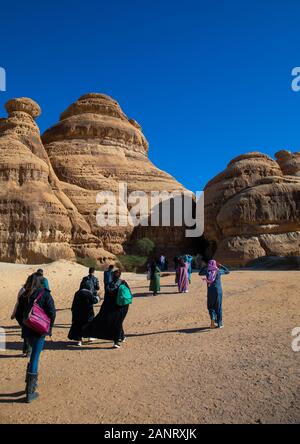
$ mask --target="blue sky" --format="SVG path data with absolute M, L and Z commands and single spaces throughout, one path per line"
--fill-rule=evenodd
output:
M 300 138 L 300 94 L 291 90 L 292 68 L 300 65 L 300 2 L 296 0 L 207 1 L 197 0 L 144 0 L 52 1 L 40 2 L 27 0 L 2 3 L 0 13 L 0 65 L 7 70 L 7 92 L 0 92 L 1 117 L 6 115 L 2 105 L 11 97 L 28 96 L 36 100 L 44 112 L 37 121 L 42 131 L 56 122 L 60 113 L 81 95 L 88 92 L 104 92 L 114 97 L 129 117 L 135 118 L 141 125 L 150 145 L 150 158 L 156 165 L 172 174 L 188 188 L 194 191 L 201 190 L 207 181 L 223 169 L 233 157 L 247 151 L 258 150 L 271 155 L 283 148 L 299 152 Z

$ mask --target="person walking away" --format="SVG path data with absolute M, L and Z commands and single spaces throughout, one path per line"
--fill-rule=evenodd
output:
M 165 271 L 166 263 L 166 258 L 164 254 L 163 253 L 160 257 L 159 262 L 159 267 L 161 271 Z
M 99 281 L 97 277 L 95 275 L 95 269 L 94 267 L 90 267 L 89 270 L 89 274 L 82 279 L 80 287 L 86 282 L 90 282 L 94 296 L 97 296 L 98 292 L 100 289 Z
M 132 301 L 132 296 L 127 282 L 121 279 L 121 270 L 114 270 L 112 278 L 112 282 L 106 287 L 104 299 L 99 312 L 95 317 L 92 322 L 87 325 L 83 330 L 83 337 L 88 337 L 92 336 L 96 338 L 113 341 L 113 348 L 120 348 L 122 343 L 126 341 L 123 324 L 128 312 L 129 305 Z M 129 299 L 124 302 L 120 302 L 119 299 L 120 293 L 124 293 L 124 289 L 129 295 Z
M 26 339 L 27 337 L 28 342 L 32 349 L 30 360 L 27 366 L 26 379 L 26 386 L 25 390 L 26 394 L 26 402 L 29 403 L 38 397 L 38 393 L 36 392 L 38 376 L 38 367 L 40 355 L 44 347 L 46 334 L 52 337 L 52 329 L 56 315 L 56 311 L 54 301 L 49 290 L 45 288 L 46 285 L 45 278 L 37 275 L 33 277 L 32 289 L 29 295 L 28 312 L 23 321 L 23 334 Z M 49 331 L 45 334 L 38 333 L 34 330 L 26 325 L 26 321 L 33 307 L 35 302 L 44 312 L 48 317 L 50 321 L 50 326 Z
M 149 291 L 153 292 L 154 297 L 160 290 L 160 269 L 158 264 L 157 261 L 154 260 L 151 265 L 150 276 L 150 282 Z
M 39 276 L 44 278 L 44 281 L 45 289 L 50 290 L 48 279 L 44 276 L 44 272 L 43 269 L 39 268 L 34 274 L 34 275 Z
M 32 273 L 27 279 L 25 284 L 20 290 L 18 294 L 16 303 L 13 310 L 11 317 L 12 320 L 16 319 L 22 330 L 23 325 L 23 321 L 28 311 L 29 294 L 32 289 L 32 284 L 34 276 Z M 22 353 L 24 357 L 29 357 L 31 352 L 31 348 L 26 337 L 25 338 L 22 331 L 23 349 Z
M 69 332 L 68 337 L 71 340 L 77 341 L 77 345 L 80 346 L 82 345 L 82 330 L 85 325 L 90 322 L 94 319 L 94 310 L 93 305 L 99 303 L 99 297 L 94 295 L 92 291 L 91 281 L 85 281 L 81 286 L 81 288 L 75 293 L 71 309 L 72 313 L 72 324 Z M 95 338 L 89 338 L 89 341 L 91 341 Z
M 114 266 L 113 265 L 109 265 L 108 269 L 104 271 L 104 290 L 108 284 L 109 285 L 112 281 L 112 277 L 113 271 Z
M 165 257 L 165 264 L 164 271 L 168 271 L 169 264 L 168 261 L 167 257 Z
M 207 285 L 207 306 L 211 321 L 210 328 L 214 329 L 215 327 L 219 328 L 223 328 L 222 313 L 222 300 L 223 296 L 221 280 L 221 276 L 225 274 L 229 274 L 228 268 L 218 263 L 214 260 L 209 260 L 207 267 L 203 267 L 200 271 L 198 275 L 205 276 L 204 280 L 206 281 Z
M 178 284 L 178 276 L 179 262 L 181 257 L 179 256 L 175 256 L 173 260 L 174 264 L 175 274 L 175 285 Z
M 193 257 L 191 255 L 187 254 L 184 257 L 184 262 L 188 264 L 188 276 L 189 284 L 191 284 L 192 267 Z
M 179 293 L 187 293 L 188 291 L 189 284 L 188 273 L 189 263 L 185 262 L 183 258 L 180 258 L 177 270 L 178 278 L 178 289 Z

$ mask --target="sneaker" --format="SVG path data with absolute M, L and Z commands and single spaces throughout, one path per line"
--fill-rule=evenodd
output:
M 79 347 L 83 346 L 82 345 L 82 341 L 78 341 L 76 345 Z
M 113 348 L 120 348 L 121 346 L 119 342 L 115 342 L 113 345 Z
M 126 342 L 126 337 L 122 338 L 124 339 L 119 339 L 118 342 L 120 343 L 121 342 L 122 343 Z
M 220 325 L 219 325 L 216 327 L 220 329 L 225 327 L 224 326 L 223 324 L 222 324 Z

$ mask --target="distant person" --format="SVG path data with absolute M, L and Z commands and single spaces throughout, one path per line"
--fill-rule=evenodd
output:
M 113 265 L 109 265 L 109 267 L 104 272 L 104 288 L 106 288 L 106 286 L 112 282 L 113 269 L 114 267 Z
M 49 283 L 48 284 L 48 279 L 44 276 L 44 272 L 43 269 L 39 268 L 34 274 L 35 275 L 40 276 L 44 278 L 44 284 L 46 289 L 49 290 L 50 290 Z
M 30 293 L 32 289 L 32 285 L 34 274 L 27 277 L 27 279 L 25 284 L 21 288 L 18 293 L 17 300 L 12 313 L 11 320 L 16 319 L 18 323 L 21 328 L 23 327 L 23 321 L 28 312 L 29 300 Z M 31 352 L 31 348 L 27 338 L 23 336 L 22 332 L 23 344 L 23 356 L 29 357 Z
M 162 254 L 159 259 L 159 266 L 161 271 L 167 271 L 168 267 L 168 262 L 166 257 L 165 254 Z
M 178 265 L 177 269 L 178 279 L 178 289 L 179 293 L 187 293 L 188 291 L 189 283 L 188 274 L 188 270 L 189 264 L 185 262 L 183 258 L 181 258 Z
M 168 271 L 169 265 L 169 263 L 167 257 L 165 259 L 165 271 Z
M 153 292 L 154 297 L 156 295 L 157 295 L 160 290 L 160 268 L 158 264 L 158 261 L 154 260 L 151 265 L 150 274 L 150 282 L 149 291 Z
M 188 264 L 188 278 L 190 284 L 191 282 L 192 271 L 192 267 L 193 257 L 191 255 L 187 254 L 184 257 L 184 262 Z
M 173 258 L 174 265 L 174 269 L 176 270 L 177 266 L 178 268 L 180 256 L 179 257 L 178 255 Z
M 175 284 L 179 283 L 178 282 L 178 273 L 179 261 L 181 257 L 177 255 L 173 258 L 175 273 Z
M 129 305 L 132 301 L 132 296 L 127 282 L 121 279 L 121 270 L 114 270 L 111 283 L 106 287 L 105 292 L 104 300 L 99 312 L 90 324 L 88 324 L 84 329 L 84 337 L 91 337 L 107 340 L 113 340 L 113 348 L 120 348 L 123 341 L 125 341 L 125 335 L 123 327 L 123 323 L 128 312 Z M 126 293 L 126 298 L 119 298 Z
M 72 324 L 68 336 L 69 340 L 73 340 L 78 342 L 78 346 L 82 346 L 82 330 L 85 325 L 90 322 L 94 319 L 94 310 L 93 305 L 99 303 L 100 300 L 99 297 L 93 294 L 91 282 L 85 281 L 81 286 L 80 290 L 75 293 L 71 309 L 72 313 Z M 90 342 L 95 338 L 89 338 Z
M 23 337 L 27 339 L 32 350 L 29 363 L 27 367 L 26 380 L 26 386 L 25 390 L 26 394 L 26 402 L 29 403 L 38 397 L 38 393 L 36 392 L 38 376 L 38 367 L 40 355 L 44 347 L 45 339 L 46 335 L 52 336 L 52 329 L 56 315 L 55 304 L 50 292 L 46 287 L 45 278 L 39 275 L 33 276 L 32 288 L 28 296 L 29 297 L 28 306 L 28 313 L 24 318 L 22 331 Z M 50 323 L 50 327 L 48 332 L 44 334 L 37 333 L 35 330 L 25 325 L 27 319 L 35 302 L 44 312 L 48 316 Z
M 81 286 L 87 282 L 89 282 L 91 285 L 91 290 L 94 296 L 97 296 L 100 289 L 99 281 L 97 277 L 95 275 L 95 269 L 94 267 L 90 267 L 88 276 L 87 276 L 82 279 L 80 288 L 83 287 Z
M 215 327 L 219 328 L 223 328 L 222 313 L 222 294 L 221 275 L 229 274 L 229 270 L 223 265 L 219 264 L 214 260 L 209 260 L 208 265 L 200 270 L 199 275 L 205 276 L 204 280 L 206 281 L 207 285 L 207 306 L 211 320 L 211 324 L 210 328 L 214 329 Z

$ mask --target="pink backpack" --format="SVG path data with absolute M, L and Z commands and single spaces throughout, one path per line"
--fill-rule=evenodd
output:
M 44 294 L 44 290 L 43 289 L 35 300 L 33 304 L 33 306 L 29 313 L 28 317 L 24 320 L 24 324 L 29 328 L 41 335 L 44 335 L 48 333 L 50 328 L 50 320 L 46 313 L 44 311 L 37 303 L 41 298 Z

